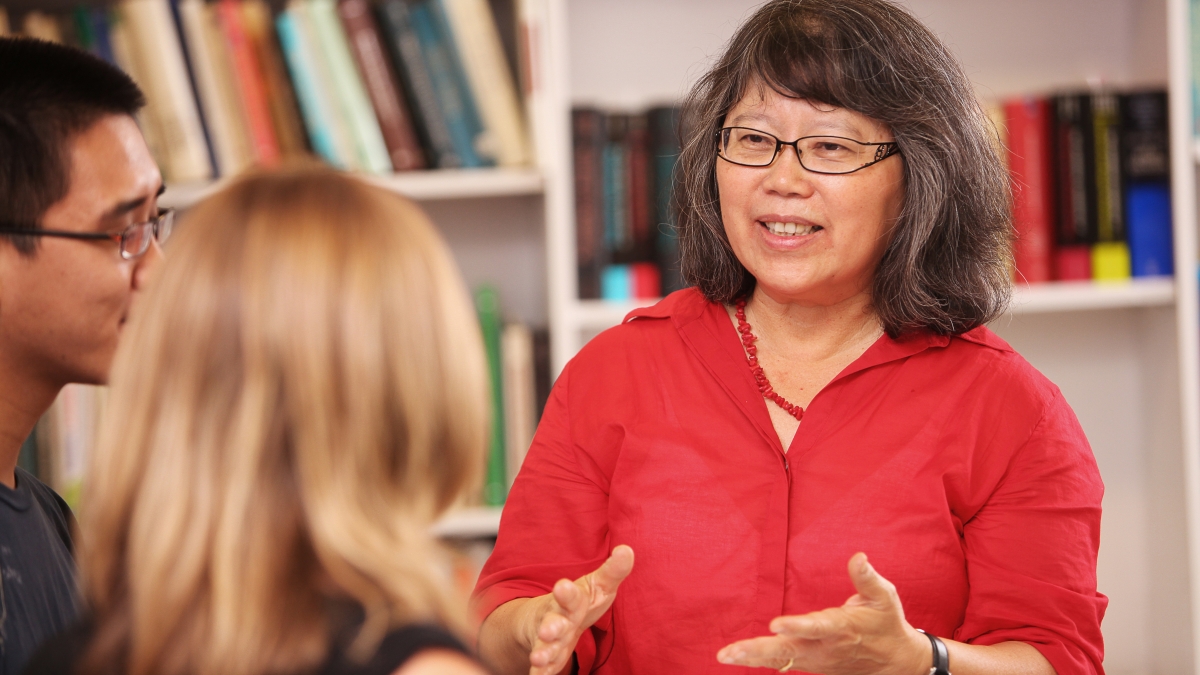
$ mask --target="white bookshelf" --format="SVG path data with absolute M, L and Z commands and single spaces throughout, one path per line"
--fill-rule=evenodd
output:
M 472 507 L 453 510 L 435 524 L 432 531 L 437 535 L 444 538 L 463 539 L 494 537 L 497 533 L 502 509 L 498 507 Z
M 541 172 L 535 168 L 482 168 L 478 169 L 444 169 L 402 172 L 384 176 L 361 175 L 368 181 L 418 201 L 462 199 L 481 199 L 501 197 L 536 196 L 542 193 L 544 183 Z M 224 185 L 225 181 L 208 182 L 170 186 L 160 201 L 163 206 L 186 207 L 215 192 Z

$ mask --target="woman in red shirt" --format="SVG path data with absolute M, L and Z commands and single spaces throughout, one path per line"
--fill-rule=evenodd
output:
M 762 667 L 830 674 L 965 675 L 1102 673 L 1104 597 L 1095 590 L 1102 487 L 1087 440 L 1059 390 L 984 326 L 1007 306 L 1010 233 L 1007 178 L 968 80 L 944 46 L 911 16 L 886 0 L 774 0 L 745 23 L 685 104 L 680 241 L 685 276 L 696 286 L 671 296 L 590 342 L 561 374 L 504 513 L 496 548 L 476 589 L 481 651 L 501 673 L 738 673 Z

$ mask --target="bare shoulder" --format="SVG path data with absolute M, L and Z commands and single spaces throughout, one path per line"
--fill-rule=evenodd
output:
M 446 649 L 428 649 L 420 652 L 407 661 L 402 667 L 395 671 L 392 675 L 487 675 L 487 671 L 474 661 L 460 653 Z

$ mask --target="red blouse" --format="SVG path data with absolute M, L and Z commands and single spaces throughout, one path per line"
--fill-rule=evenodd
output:
M 589 343 L 561 374 L 504 510 L 495 551 L 484 568 L 473 599 L 480 617 L 511 599 L 546 594 L 559 578 L 575 578 L 594 570 L 618 543 L 632 546 L 636 561 L 612 608 L 581 640 L 576 650 L 583 674 L 762 673 L 717 663 L 715 653 L 730 642 L 767 634 L 770 620 L 841 605 L 854 593 L 846 563 L 856 551 L 865 551 L 878 571 L 896 585 L 909 623 L 938 635 L 979 645 L 1021 640 L 1038 648 L 1061 675 L 1103 672 L 1100 623 L 1108 600 L 1095 589 L 1103 487 L 1088 441 L 1058 389 L 985 327 L 954 338 L 924 334 L 897 341 L 883 336 L 814 397 L 787 452 L 781 446 L 726 310 L 687 289 L 630 316 Z

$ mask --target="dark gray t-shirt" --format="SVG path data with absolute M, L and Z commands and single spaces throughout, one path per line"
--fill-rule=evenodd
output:
M 68 506 L 55 492 L 24 470 L 16 468 L 16 490 L 0 484 L 0 675 L 17 675 L 41 643 L 66 628 L 77 616 L 77 587 L 72 553 L 71 530 L 73 517 Z

